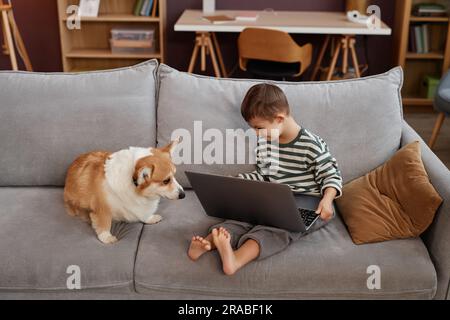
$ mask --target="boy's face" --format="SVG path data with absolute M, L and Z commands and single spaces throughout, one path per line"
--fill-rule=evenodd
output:
M 278 114 L 273 120 L 257 117 L 254 118 L 249 121 L 249 125 L 255 130 L 258 137 L 262 137 L 268 141 L 275 141 L 279 139 L 279 137 L 282 133 L 283 126 L 286 115 L 282 114 Z

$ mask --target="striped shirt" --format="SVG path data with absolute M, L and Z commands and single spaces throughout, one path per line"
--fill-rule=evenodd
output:
M 300 132 L 294 140 L 285 144 L 267 141 L 263 138 L 259 138 L 256 150 L 256 156 L 257 168 L 254 172 L 238 174 L 238 177 L 253 180 L 266 181 L 287 184 L 294 193 L 300 193 L 314 195 L 323 195 L 326 188 L 331 187 L 335 188 L 337 192 L 336 198 L 342 196 L 342 177 L 335 158 L 331 155 L 328 147 L 324 141 L 318 136 L 301 127 Z

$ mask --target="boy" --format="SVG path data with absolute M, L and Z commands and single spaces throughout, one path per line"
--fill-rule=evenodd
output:
M 258 145 L 256 149 L 257 170 L 251 173 L 239 174 L 241 178 L 287 184 L 294 193 L 302 193 L 323 196 L 316 211 L 320 215 L 321 221 L 316 222 L 308 233 L 317 229 L 326 224 L 334 215 L 333 200 L 342 194 L 342 178 L 335 159 L 331 156 L 327 145 L 321 138 L 298 125 L 290 113 L 289 105 L 286 96 L 279 87 L 264 83 L 256 85 L 249 89 L 242 103 L 241 110 L 242 116 L 256 132 L 258 136 Z M 193 236 L 187 255 L 194 261 L 209 250 L 217 249 L 221 257 L 224 274 L 231 275 L 250 262 L 256 259 L 263 259 L 280 252 L 285 249 L 293 242 L 306 233 L 299 232 L 295 233 L 280 229 L 266 226 L 254 226 L 247 223 L 230 220 L 226 220 L 222 223 L 210 227 L 208 236 L 204 238 L 199 236 Z

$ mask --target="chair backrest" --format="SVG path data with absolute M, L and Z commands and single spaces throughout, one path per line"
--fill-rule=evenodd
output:
M 259 28 L 246 28 L 241 33 L 238 39 L 239 63 L 242 70 L 246 70 L 246 66 L 248 59 L 253 59 L 289 63 L 300 62 L 300 69 L 298 75 L 302 74 L 306 68 L 310 65 L 312 56 L 312 44 L 307 44 L 301 47 L 296 43 L 288 33 L 276 30 Z

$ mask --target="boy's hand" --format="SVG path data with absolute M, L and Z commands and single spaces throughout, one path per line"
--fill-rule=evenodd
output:
M 316 211 L 317 214 L 320 214 L 320 218 L 325 221 L 329 221 L 332 217 L 333 216 L 333 212 L 332 199 L 331 201 L 326 198 L 323 198 L 320 202 L 318 207 Z
M 337 190 L 334 188 L 330 187 L 325 189 L 323 198 L 322 198 L 316 211 L 317 214 L 320 214 L 321 219 L 325 221 L 329 221 L 332 217 L 333 215 L 333 207 L 332 203 L 337 194 Z

